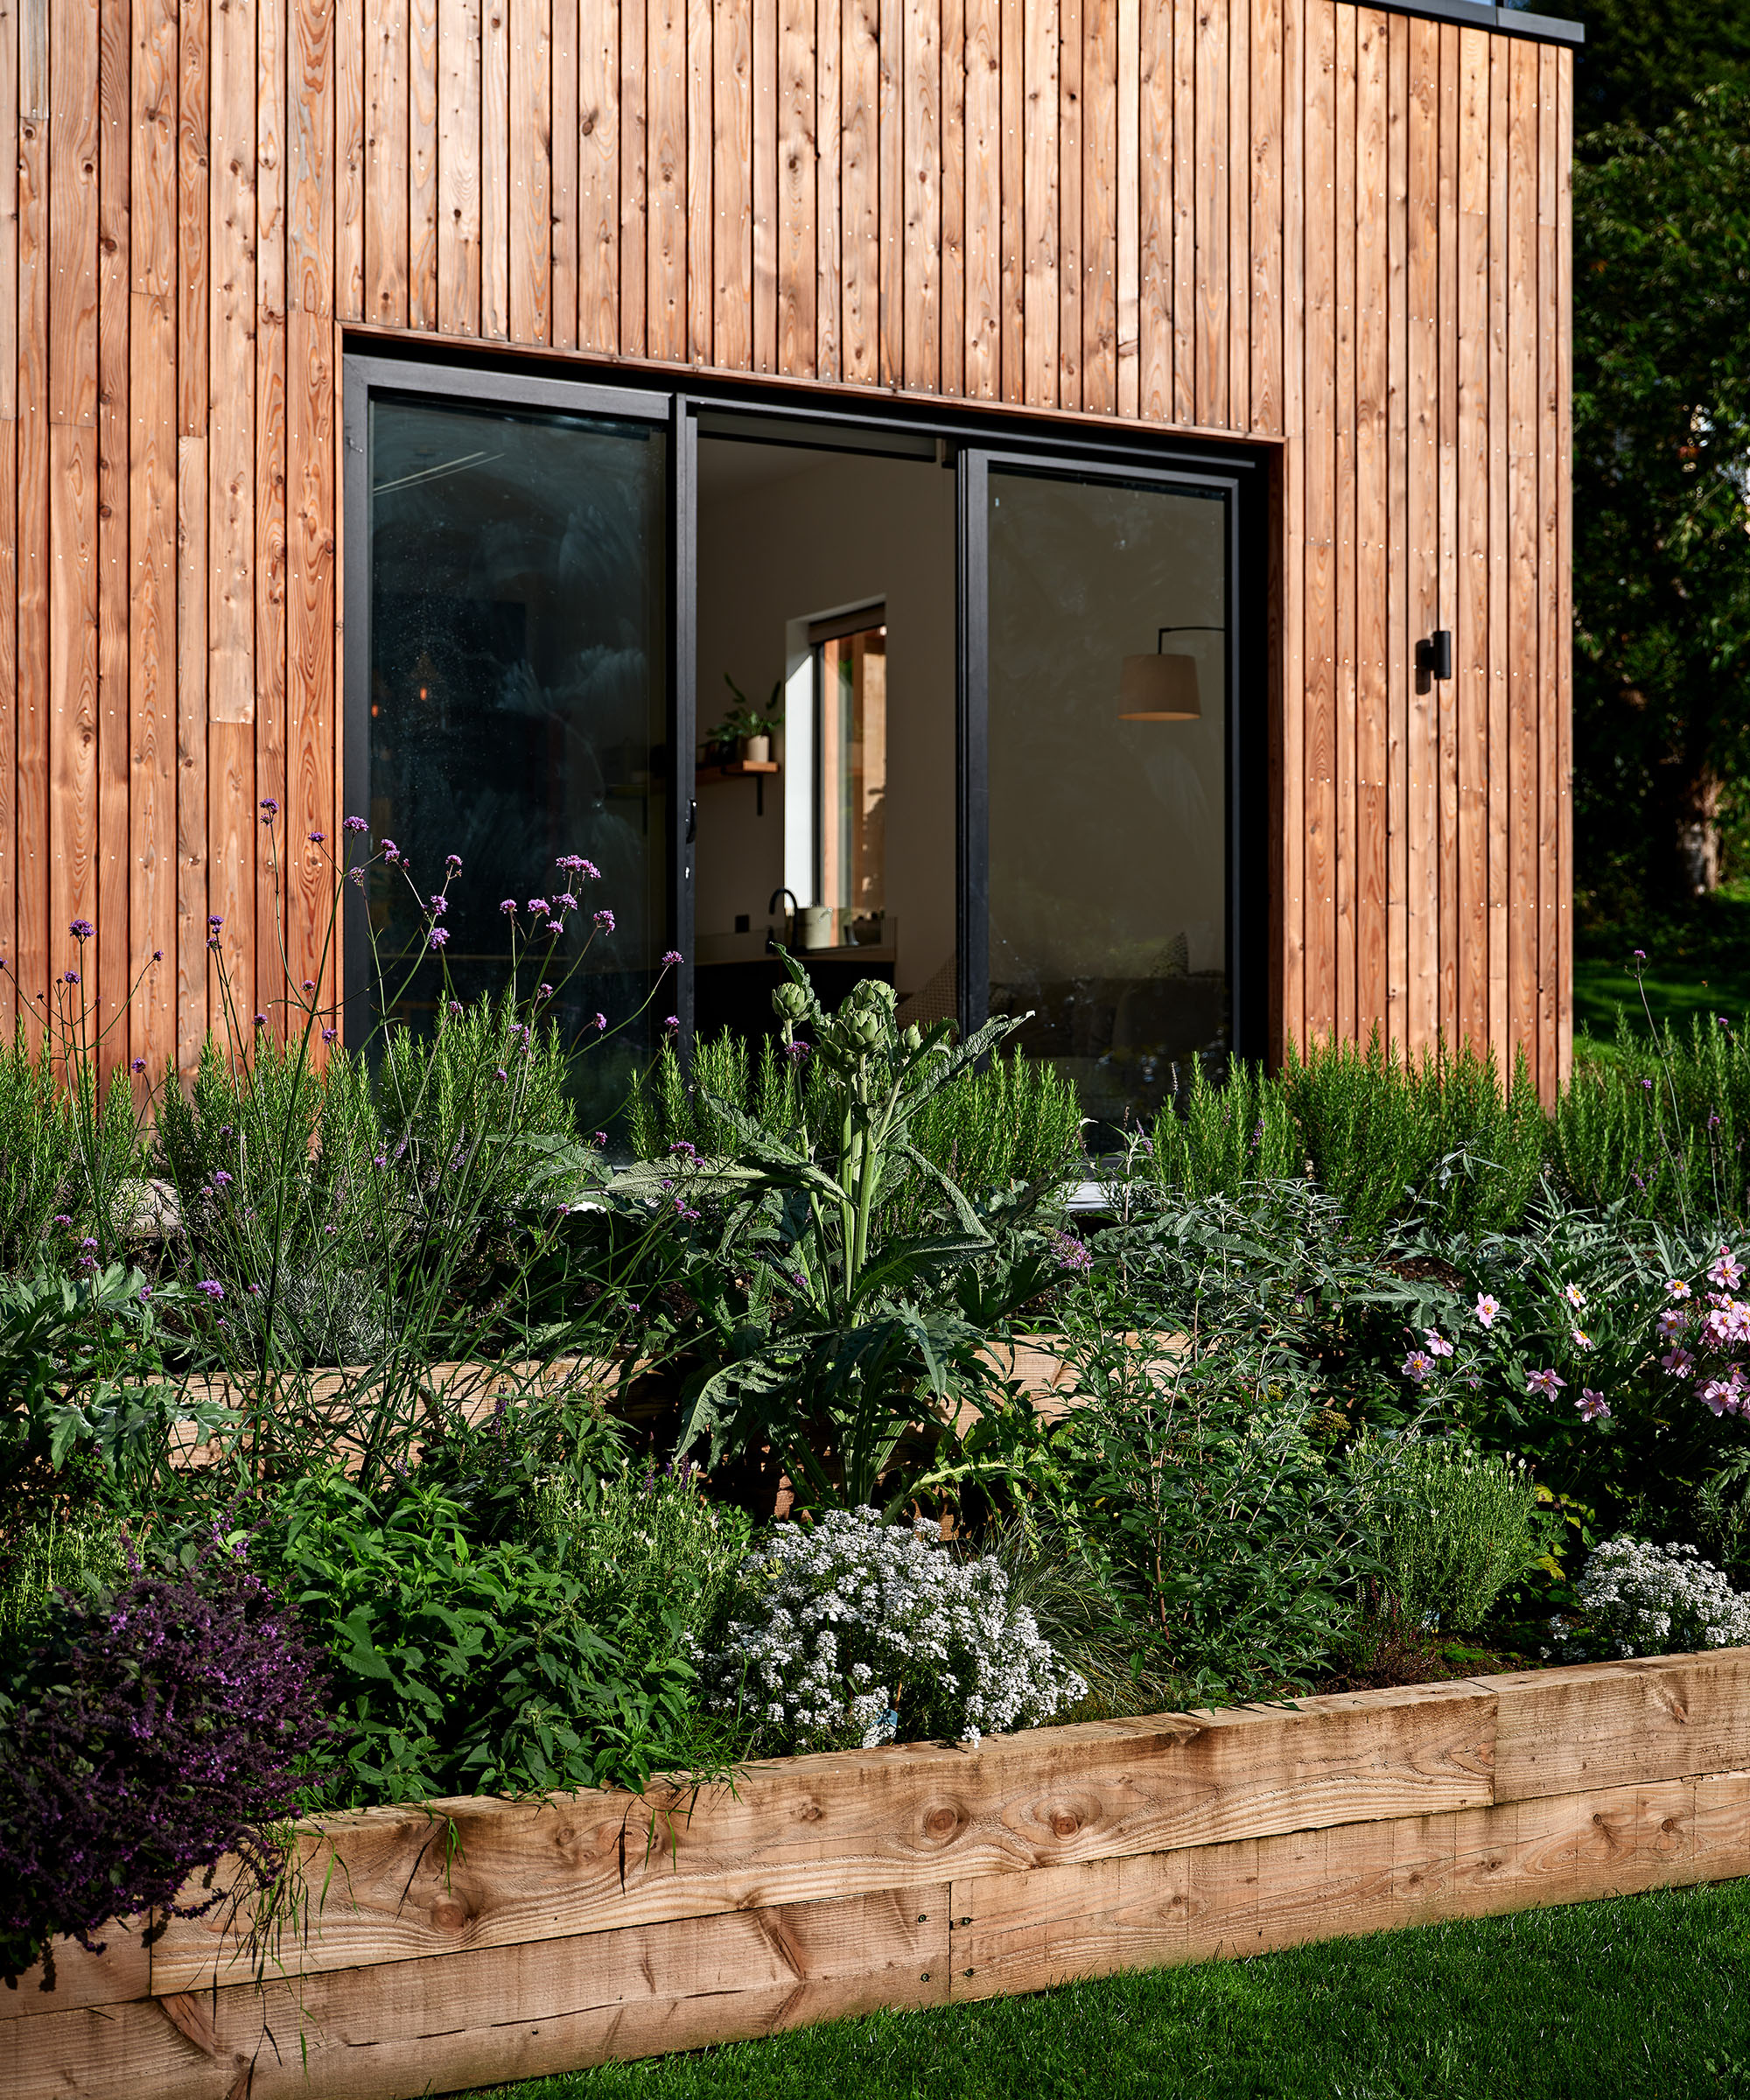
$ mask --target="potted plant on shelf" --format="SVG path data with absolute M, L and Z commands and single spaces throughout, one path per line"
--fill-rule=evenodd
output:
M 775 681 L 764 710 L 754 707 L 726 672 L 724 680 L 737 703 L 707 734 L 704 749 L 708 762 L 724 766 L 738 760 L 760 765 L 770 762 L 772 734 L 782 724 L 781 680 Z

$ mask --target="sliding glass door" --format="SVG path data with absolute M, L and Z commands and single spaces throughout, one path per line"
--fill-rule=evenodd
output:
M 653 416 L 583 413 L 539 399 L 474 400 L 388 387 L 369 392 L 352 435 L 362 444 L 363 626 L 352 716 L 349 808 L 366 783 L 373 836 L 395 842 L 396 861 L 374 866 L 348 946 L 354 985 L 370 1004 L 379 998 L 368 957 L 416 955 L 451 855 L 462 864 L 441 926 L 454 994 L 468 1002 L 508 981 L 514 934 L 542 953 L 559 897 L 575 897 L 554 956 L 554 1017 L 567 1040 L 592 1040 L 601 1014 L 609 1040 L 583 1062 L 585 1111 L 605 1120 L 624 1096 L 631 1066 L 648 1062 L 674 998 L 651 998 L 662 954 L 672 945 L 670 681 L 673 550 L 669 430 Z M 429 966 L 391 980 L 388 998 L 402 1019 L 429 1018 L 441 980 Z
M 1186 1084 L 1196 1060 L 1218 1074 L 1235 1045 L 1234 948 L 1235 495 L 1222 482 L 984 455 L 963 465 L 964 737 L 970 757 L 962 821 L 968 835 L 965 1004 L 970 1012 L 1026 1016 L 1017 1041 L 1074 1079 L 1087 1114 L 1110 1125 L 1146 1118 Z
M 605 1127 L 672 1024 L 684 1053 L 693 1028 L 695 887 L 704 885 L 701 941 L 719 990 L 731 965 L 762 985 L 732 1017 L 745 1030 L 768 1026 L 773 942 L 800 950 L 830 1004 L 866 971 L 891 979 L 910 1019 L 1027 1016 L 1017 1040 L 1072 1077 L 1088 1114 L 1107 1124 L 1144 1116 L 1235 1050 L 1261 1051 L 1263 1012 L 1240 962 L 1264 945 L 1263 458 L 1110 446 L 1039 428 L 1002 451 L 910 406 L 886 420 L 833 402 L 716 404 L 693 395 L 368 357 L 346 360 L 346 806 L 398 850 L 354 905 L 346 935 L 349 1035 L 361 1038 L 373 1017 L 372 956 L 416 951 L 452 854 L 464 865 L 441 929 L 455 990 L 466 999 L 502 984 L 533 900 L 573 894 L 560 968 L 591 942 L 554 1009 L 567 1038 L 591 1042 L 600 1013 L 611 1040 L 585 1062 L 588 1110 Z M 708 720 L 725 707 L 721 682 L 782 700 L 753 747 L 696 746 L 700 636 Z M 431 1014 L 439 977 L 430 966 L 396 986 L 389 1004 L 413 1024 Z M 589 870 L 564 890 L 560 862 L 577 858 Z

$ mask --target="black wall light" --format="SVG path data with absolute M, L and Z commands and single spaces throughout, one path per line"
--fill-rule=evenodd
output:
M 1452 634 L 1451 630 L 1441 628 L 1417 642 L 1415 665 L 1417 671 L 1436 681 L 1449 681 L 1452 676 Z

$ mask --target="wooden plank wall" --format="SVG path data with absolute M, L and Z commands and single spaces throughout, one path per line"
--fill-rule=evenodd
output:
M 0 179 L 0 463 L 18 495 L 0 525 L 0 650 L 17 701 L 0 715 L 0 1022 L 74 962 L 73 918 L 99 928 L 79 963 L 105 1018 L 146 978 L 108 1054 L 191 1064 L 215 1007 L 206 918 L 219 914 L 241 1009 L 268 1004 L 278 984 L 275 890 L 260 866 L 262 798 L 283 804 L 293 976 L 312 974 L 323 880 L 306 834 L 336 828 L 340 339 L 414 335 L 1225 433 L 1278 447 L 1274 979 L 1277 1035 L 1382 1031 L 1413 1047 L 1461 1035 L 1528 1057 L 1547 1096 L 1569 1055 L 1568 194 L 1572 58 L 1561 47 L 1327 0 L 0 0 L 0 118 L 18 147 Z M 1456 631 L 1455 679 L 1418 690 L 1412 644 L 1438 624 Z

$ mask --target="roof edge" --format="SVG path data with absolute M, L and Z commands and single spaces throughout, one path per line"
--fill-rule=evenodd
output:
M 1489 4 L 1489 0 L 1353 0 L 1355 4 L 1376 6 L 1382 10 L 1461 24 L 1525 39 L 1579 46 L 1586 42 L 1586 32 L 1582 23 L 1536 14 L 1519 8 Z

